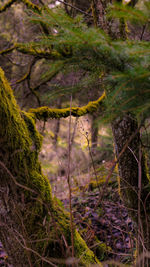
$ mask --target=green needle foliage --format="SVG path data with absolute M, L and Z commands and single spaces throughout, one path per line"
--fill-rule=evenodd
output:
M 116 116 L 120 116 L 127 112 L 131 111 L 140 116 L 147 117 L 147 111 L 149 110 L 150 102 L 150 42 L 129 40 L 112 40 L 111 37 L 101 30 L 95 27 L 88 27 L 83 21 L 83 16 L 77 16 L 74 18 L 69 17 L 61 8 L 58 8 L 53 11 L 48 8 L 45 8 L 38 16 L 37 14 L 30 17 L 32 22 L 45 24 L 51 31 L 50 36 L 40 36 L 39 41 L 28 45 L 35 49 L 40 48 L 44 49 L 44 51 L 50 51 L 53 55 L 54 64 L 49 73 L 45 74 L 50 76 L 56 73 L 61 69 L 68 70 L 71 68 L 75 70 L 82 70 L 88 73 L 88 78 L 81 79 L 80 83 L 76 86 L 76 90 L 80 90 L 84 85 L 84 81 L 87 88 L 92 80 L 93 88 L 98 80 L 104 80 L 100 83 L 103 91 L 105 87 L 107 97 L 105 102 L 106 106 L 106 119 L 113 120 Z M 150 25 L 150 3 L 146 2 L 143 11 L 129 6 L 116 4 L 109 7 L 108 17 L 113 18 L 124 19 L 125 22 L 130 21 L 130 23 L 137 23 L 148 29 Z M 66 92 L 70 94 L 70 91 L 66 87 Z
M 111 5 L 108 9 L 108 13 L 107 14 L 108 18 L 112 18 L 110 17 L 117 18 L 123 18 L 127 21 L 130 21 L 135 24 L 135 23 L 140 25 L 142 24 L 144 25 L 149 22 L 150 16 L 150 3 L 147 1 L 146 0 L 143 4 L 143 10 L 132 8 L 132 6 L 126 5 L 121 5 L 117 3 L 112 6 Z

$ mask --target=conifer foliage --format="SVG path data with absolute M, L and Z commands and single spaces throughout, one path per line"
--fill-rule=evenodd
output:
M 125 40 L 118 39 L 112 40 L 112 38 L 99 28 L 89 27 L 84 23 L 84 19 L 80 14 L 74 18 L 72 18 L 63 11 L 60 7 L 54 10 L 44 7 L 40 15 L 34 14 L 29 19 L 35 23 L 41 23 L 51 30 L 51 34 L 42 36 L 39 36 L 39 41 L 26 44 L 22 44 L 18 45 L 18 49 L 25 53 L 36 53 L 42 56 L 53 58 L 54 63 L 48 74 L 49 77 L 60 69 L 67 69 L 71 66 L 74 70 L 81 69 L 89 72 L 88 82 L 90 83 L 91 78 L 94 87 L 94 83 L 103 76 L 103 82 L 105 85 L 105 90 L 107 91 L 106 108 L 106 115 L 113 115 L 109 119 L 114 119 L 118 114 L 130 111 L 146 116 L 146 112 L 149 108 L 150 98 L 150 42 L 142 40 L 143 37 L 142 30 L 145 26 L 148 32 L 150 26 L 149 22 L 150 18 L 150 3 L 145 2 L 145 8 L 142 10 L 136 9 L 126 5 L 116 4 L 108 8 L 108 17 L 111 18 L 124 19 L 128 23 L 138 24 L 141 29 L 141 36 L 140 40 L 133 40 L 129 39 Z M 128 27 L 126 23 L 126 28 Z

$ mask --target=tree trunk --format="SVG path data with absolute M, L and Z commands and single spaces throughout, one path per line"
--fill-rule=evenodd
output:
M 34 121 L 31 114 L 21 111 L 17 105 L 11 89 L 6 79 L 2 70 L 0 68 L 0 192 L 0 238 L 8 254 L 10 263 L 15 267 L 23 266 L 67 266 L 61 259 L 66 259 L 71 255 L 69 251 L 71 245 L 70 222 L 67 215 L 58 200 L 52 198 L 51 187 L 47 178 L 42 173 L 41 167 L 37 157 L 40 150 L 42 142 L 42 138 L 36 129 Z M 95 258 L 93 253 L 87 248 L 86 244 L 81 238 L 78 232 L 74 229 L 75 256 L 78 258 L 82 255 L 80 261 L 82 266 L 87 266 L 88 264 L 98 262 Z
M 118 164 L 119 174 L 119 188 L 120 194 L 133 219 L 136 223 L 138 232 L 140 232 L 139 247 L 141 253 L 144 246 L 146 250 L 150 250 L 150 242 L 149 238 L 150 224 L 150 211 L 148 205 L 148 201 L 149 191 L 148 187 L 149 181 L 148 177 L 146 173 L 146 165 L 145 158 L 144 154 L 141 149 L 140 135 L 137 120 L 130 114 L 126 114 L 123 118 L 115 120 L 112 124 L 112 129 L 114 137 L 115 147 L 116 153 L 116 157 L 119 158 Z M 124 151 L 120 158 L 119 155 L 123 149 Z M 142 237 L 142 242 L 140 241 Z

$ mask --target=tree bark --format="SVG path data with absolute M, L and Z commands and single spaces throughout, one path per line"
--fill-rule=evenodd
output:
M 112 124 L 112 129 L 114 137 L 115 149 L 116 153 L 116 157 L 120 159 L 118 160 L 119 180 L 119 188 L 120 194 L 133 219 L 136 223 L 137 227 L 137 231 L 139 231 L 140 239 L 138 244 L 140 252 L 143 252 L 143 246 L 146 250 L 150 250 L 149 230 L 150 232 L 150 213 L 148 201 L 149 197 L 149 188 L 148 190 L 149 180 L 146 171 L 146 165 L 145 156 L 141 149 L 140 135 L 137 121 L 135 117 L 131 114 L 126 114 L 123 118 L 119 118 L 115 120 Z M 124 150 L 123 154 L 119 156 L 122 150 Z M 125 146 L 126 148 L 124 151 Z
M 119 177 L 119 190 L 128 206 L 132 207 L 137 213 L 137 205 L 138 183 L 138 167 L 139 149 L 140 141 L 139 132 L 137 132 L 135 136 L 129 144 L 120 158 L 118 162 Z M 136 120 L 133 119 L 130 115 L 126 115 L 126 116 L 120 119 L 121 118 L 116 119 L 112 124 L 112 129 L 114 137 L 115 147 L 116 157 L 118 158 L 122 150 L 131 137 L 133 133 L 137 131 L 138 126 Z M 133 197 L 132 201 L 131 197 Z

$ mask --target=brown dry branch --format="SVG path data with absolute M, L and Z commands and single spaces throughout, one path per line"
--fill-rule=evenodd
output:
M 19 236 L 22 240 L 22 242 L 17 236 L 17 234 L 15 237 L 18 242 L 22 248 L 26 250 L 27 251 L 31 252 L 36 255 L 38 256 L 38 258 L 47 263 L 51 266 L 56 267 L 58 266 L 54 264 L 54 263 L 58 263 L 57 259 L 55 259 L 51 258 L 52 261 L 54 262 L 53 264 L 50 260 L 45 257 L 43 257 L 36 251 L 24 245 L 25 243 L 26 245 L 26 243 L 22 235 L 21 235 L 16 231 L 15 231 Z
M 138 254 L 137 259 L 137 261 L 139 256 L 140 250 L 140 244 L 142 244 L 142 247 L 143 251 L 145 250 L 144 241 L 143 227 L 141 217 L 141 200 L 142 180 L 142 168 L 141 164 L 142 156 L 141 145 L 140 143 L 139 152 L 139 158 L 138 160 L 134 152 L 128 145 L 128 147 L 137 162 L 138 166 L 138 212 L 138 228 L 137 245 L 137 250 Z M 145 214 L 145 215 L 147 219 L 146 210 L 144 206 Z M 148 234 L 148 221 L 147 223 L 147 236 Z M 143 206 L 145 205 L 142 202 Z M 141 266 L 143 267 L 145 265 Z
M 60 0 L 56 0 L 59 2 L 65 5 L 66 6 L 68 6 L 83 14 L 87 16 L 92 17 L 92 15 L 84 11 L 69 3 L 65 1 Z
M 92 152 L 90 147 L 90 143 L 88 135 L 88 133 L 86 133 L 85 137 L 87 141 L 89 153 L 91 160 L 94 173 L 96 180 L 97 186 L 99 190 L 99 194 L 101 193 L 100 184 L 99 186 L 98 180 L 97 171 L 96 170 L 94 161 Z
M 71 156 L 71 117 L 72 101 L 72 96 L 71 94 L 70 105 L 70 109 L 69 124 L 68 141 L 68 163 L 67 174 L 67 178 L 69 193 L 69 201 L 70 217 L 70 221 L 71 235 L 72 251 L 72 256 L 73 258 L 75 254 L 74 247 L 74 233 L 73 235 L 74 231 L 73 219 L 72 202 L 71 189 L 70 172 Z M 72 267 L 74 267 L 74 264 L 72 264 Z

